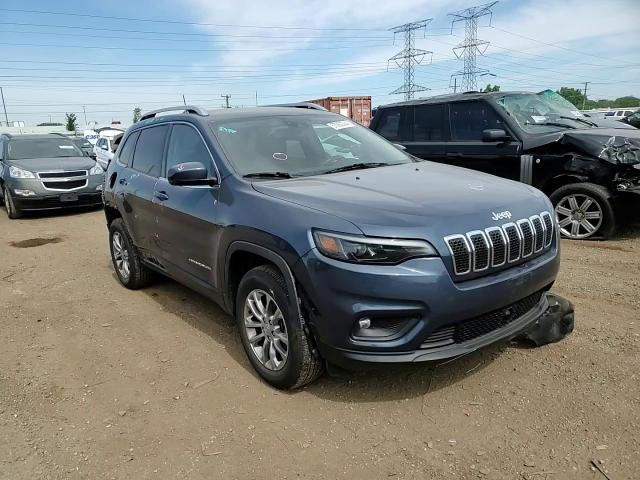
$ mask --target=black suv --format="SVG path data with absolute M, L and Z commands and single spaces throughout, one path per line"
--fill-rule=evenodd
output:
M 245 352 L 258 373 L 273 385 L 283 388 L 301 386 L 317 377 L 325 361 L 346 366 L 368 362 L 392 363 L 437 360 L 463 355 L 496 341 L 512 338 L 544 322 L 550 311 L 549 291 L 559 269 L 559 244 L 548 197 L 531 187 L 489 175 L 415 159 L 370 130 L 336 114 L 314 108 L 264 107 L 210 111 L 181 106 L 160 111 L 181 111 L 162 117 L 151 111 L 128 130 L 105 175 L 104 199 L 113 266 L 122 285 L 134 289 L 145 285 L 154 271 L 164 273 L 214 300 L 236 318 Z
M 574 239 L 609 237 L 613 233 L 617 216 L 628 203 L 640 201 L 640 132 L 620 122 L 608 122 L 620 128 L 605 127 L 590 120 L 555 92 L 546 91 L 538 93 L 518 92 L 469 93 L 441 96 L 379 107 L 371 123 L 372 129 L 389 140 L 405 147 L 408 152 L 421 158 L 468 168 L 533 185 L 547 194 L 554 204 L 556 216 L 562 235 Z

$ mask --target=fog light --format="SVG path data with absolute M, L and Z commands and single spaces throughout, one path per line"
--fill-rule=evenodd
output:
M 96 186 L 96 191 L 101 191 L 103 190 L 103 186 L 102 184 L 98 184 L 100 185 Z
M 363 329 L 369 328 L 371 325 L 371 320 L 368 318 L 362 318 L 364 319 L 360 319 L 358 323 L 360 328 Z
M 35 192 L 31 191 L 32 190 L 18 189 L 14 189 L 14 191 L 16 195 L 25 197 L 34 196 L 36 195 Z

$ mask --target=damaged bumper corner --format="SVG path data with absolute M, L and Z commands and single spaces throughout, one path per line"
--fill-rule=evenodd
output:
M 544 313 L 540 316 L 536 322 L 518 336 L 515 340 L 531 344 L 538 347 L 551 343 L 557 342 L 563 339 L 573 331 L 574 327 L 574 307 L 572 303 L 566 299 L 557 295 L 551 293 L 547 293 L 548 307 Z

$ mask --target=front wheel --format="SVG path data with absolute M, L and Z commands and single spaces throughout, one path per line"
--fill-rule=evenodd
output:
M 8 188 L 5 186 L 3 190 L 4 201 L 5 205 L 6 212 L 9 219 L 16 219 L 22 217 L 22 212 L 16 207 L 12 197 Z
M 566 185 L 559 188 L 549 196 L 554 206 L 557 223 L 563 237 L 571 239 L 589 239 L 598 238 L 605 239 L 611 237 L 615 229 L 615 216 L 609 192 L 606 188 L 596 184 L 586 183 L 580 183 Z
M 153 273 L 143 264 L 138 250 L 133 243 L 121 218 L 113 220 L 109 228 L 110 247 L 112 262 L 118 278 L 122 285 L 130 289 L 139 289 L 149 284 Z
M 276 388 L 285 389 L 298 388 L 315 380 L 323 372 L 323 363 L 318 354 L 314 352 L 298 312 L 290 307 L 289 296 L 285 281 L 278 270 L 268 265 L 262 265 L 249 271 L 241 280 L 236 297 L 236 317 L 244 349 L 253 367 L 263 379 Z

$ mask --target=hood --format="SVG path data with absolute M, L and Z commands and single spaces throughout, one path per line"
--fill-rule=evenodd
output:
M 567 146 L 571 150 L 604 160 L 617 165 L 632 165 L 640 163 L 640 129 L 595 128 L 585 129 L 569 130 L 541 136 L 534 138 L 525 144 L 525 149 L 536 148 L 547 144 L 556 143 Z
M 23 159 L 17 160 L 6 160 L 6 164 L 15 166 L 31 172 L 52 171 L 56 171 L 89 170 L 97 163 L 89 157 L 53 157 L 51 158 Z
M 445 236 L 509 222 L 507 215 L 498 221 L 492 219 L 493 214 L 508 211 L 512 221 L 545 211 L 550 211 L 550 205 L 543 194 L 535 189 L 520 183 L 466 169 L 426 161 L 416 163 L 376 168 L 297 179 L 255 182 L 253 188 L 264 194 L 328 213 L 349 221 L 358 227 L 364 234 L 372 236 L 426 239 L 437 242 Z

